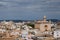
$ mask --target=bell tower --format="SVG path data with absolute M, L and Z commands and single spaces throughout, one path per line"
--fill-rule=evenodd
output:
M 46 16 L 44 16 L 43 21 L 46 21 Z

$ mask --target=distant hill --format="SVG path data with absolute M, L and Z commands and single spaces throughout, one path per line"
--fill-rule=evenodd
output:
M 0 22 L 3 21 L 8 21 L 19 22 L 29 22 L 27 21 L 33 22 L 35 20 L 0 20 Z
M 34 22 L 34 20 L 0 20 L 0 22 L 3 21 L 8 21 L 19 22 L 26 22 L 31 21 L 29 22 Z M 51 20 L 53 22 L 60 22 L 60 20 L 56 19 L 47 19 L 47 21 Z
M 47 21 L 51 20 L 53 22 L 60 22 L 60 20 L 56 19 L 48 19 Z

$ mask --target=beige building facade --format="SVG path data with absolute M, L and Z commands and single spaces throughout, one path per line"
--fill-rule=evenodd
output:
M 52 27 L 54 24 L 51 23 L 51 21 L 46 21 L 46 17 L 45 15 L 42 21 L 36 21 L 35 24 L 35 29 L 38 29 L 42 32 L 47 31 L 51 31 Z

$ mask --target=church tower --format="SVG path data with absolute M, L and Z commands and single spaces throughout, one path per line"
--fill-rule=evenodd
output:
M 43 21 L 46 21 L 46 16 L 44 16 Z

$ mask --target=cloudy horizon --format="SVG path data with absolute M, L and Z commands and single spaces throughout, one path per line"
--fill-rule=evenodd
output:
M 60 19 L 60 0 L 0 0 L 0 20 L 33 20 L 42 19 L 44 15 L 47 16 L 48 19 Z

